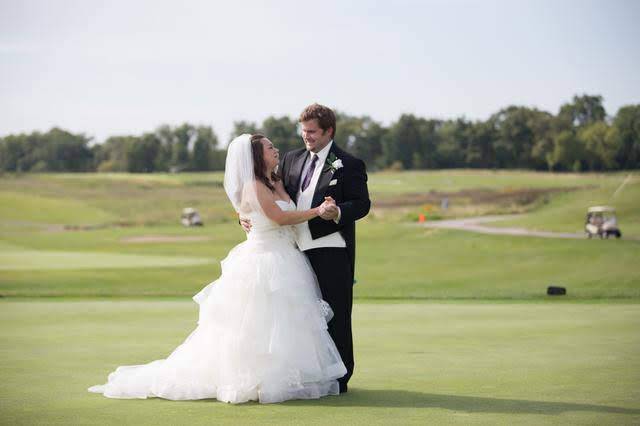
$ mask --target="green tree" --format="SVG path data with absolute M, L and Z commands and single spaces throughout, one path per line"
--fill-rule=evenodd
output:
M 57 128 L 53 128 L 46 133 L 32 132 L 34 133 L 6 137 L 3 149 L 7 156 L 6 160 L 2 160 L 7 169 L 19 171 L 68 171 L 75 172 L 88 171 L 93 168 L 93 153 L 88 144 L 91 139 L 82 134 L 76 134 Z
M 578 171 L 582 170 L 581 161 L 584 157 L 584 150 L 582 145 L 578 139 L 572 131 L 564 130 L 554 137 L 554 149 L 547 157 L 548 164 L 550 170 L 569 170 Z
M 53 165 L 48 170 L 77 172 L 90 170 L 92 162 L 92 153 L 88 146 L 91 139 L 82 134 L 74 134 L 58 128 L 54 128 L 44 135 L 46 140 L 48 140 L 47 149 L 48 154 L 47 159 Z
M 416 161 L 420 163 L 422 160 L 421 156 L 415 157 L 414 152 L 420 154 L 421 150 L 421 121 L 416 116 L 409 114 L 404 114 L 400 116 L 399 120 L 391 125 L 387 134 L 383 141 L 383 149 L 387 164 L 400 163 L 404 169 L 410 169 L 416 167 Z
M 136 138 L 131 138 L 128 142 L 126 147 L 127 163 L 127 171 L 140 173 L 143 172 L 147 173 L 155 171 L 155 167 L 157 163 L 157 157 L 160 151 L 161 146 L 161 142 L 154 133 L 145 133 L 142 137 Z
M 176 140 L 173 130 L 169 125 L 163 124 L 155 129 L 154 133 L 156 137 L 160 142 L 160 148 L 156 159 L 155 170 L 160 171 L 169 171 L 172 159 L 173 151 L 173 146 Z
M 234 138 L 243 134 L 254 134 L 258 133 L 258 128 L 255 122 L 240 120 L 242 121 L 234 121 L 233 125 L 233 129 L 229 138 L 228 142 L 234 139 Z
M 384 130 L 382 126 L 367 116 L 357 117 L 337 112 L 336 134 L 334 138 L 335 143 L 352 154 L 364 161 L 367 166 L 375 169 L 381 166 L 381 158 L 383 153 L 382 144 L 384 134 Z
M 604 121 L 606 116 L 606 111 L 602 104 L 603 100 L 602 96 L 597 95 L 593 96 L 587 94 L 580 96 L 574 96 L 572 102 L 562 105 L 559 112 L 558 117 L 563 129 L 574 128 L 581 127 L 599 121 Z
M 283 153 L 303 147 L 303 143 L 298 133 L 297 122 L 289 117 L 283 116 L 278 118 L 273 116 L 265 119 L 262 124 L 258 132 L 263 134 L 270 139 L 275 146 Z
M 4 171 L 17 172 L 23 171 L 22 160 L 26 154 L 27 142 L 26 144 L 27 135 L 23 134 L 17 135 L 9 135 L 0 139 L 0 170 Z
M 589 170 L 610 170 L 616 167 L 616 162 L 615 157 L 617 153 L 617 143 L 610 137 L 611 129 L 604 121 L 598 121 L 585 126 L 578 132 L 578 139 L 582 144 L 584 151 L 584 160 L 587 164 Z
M 191 164 L 190 163 L 190 149 L 195 141 L 196 135 L 196 130 L 194 126 L 188 123 L 184 123 L 173 130 L 174 140 L 172 147 L 172 155 L 171 159 L 170 170 L 177 171 L 187 170 Z
M 534 141 L 531 150 L 531 163 L 530 167 L 541 170 L 548 168 L 547 156 L 550 155 L 554 148 L 554 123 L 555 117 L 550 113 L 542 111 L 534 110 L 535 112 L 530 118 L 529 124 L 534 134 Z
M 490 168 L 495 166 L 495 153 L 493 144 L 495 139 L 497 139 L 496 133 L 492 120 L 480 121 L 473 123 L 467 127 L 467 133 L 468 145 L 465 155 L 464 162 L 468 167 L 477 168 Z
M 636 105 L 631 105 L 620 108 L 613 121 L 612 127 L 613 131 L 609 136 L 610 142 L 618 147 L 616 157 L 617 164 L 623 169 L 636 169 L 640 168 L 640 104 Z
M 105 172 L 123 172 L 129 170 L 128 162 L 129 158 L 128 156 L 129 146 L 135 143 L 137 139 L 135 136 L 115 136 L 107 139 L 100 147 L 96 154 L 96 159 L 95 161 L 98 165 L 98 171 Z
M 420 119 L 419 124 L 420 141 L 418 155 L 414 160 L 414 164 L 422 168 L 430 169 L 437 168 L 438 162 L 436 150 L 440 142 L 439 131 L 443 121 L 434 119 Z
M 471 123 L 464 118 L 460 118 L 455 120 L 448 120 L 443 122 L 438 128 L 438 143 L 435 149 L 435 162 L 438 168 L 453 168 L 465 166 L 466 153 L 469 147 L 469 130 Z
M 525 168 L 534 167 L 536 162 L 536 157 L 534 157 L 534 148 L 539 141 L 538 137 L 545 137 L 535 133 L 542 130 L 538 125 L 544 121 L 546 114 L 538 110 L 525 107 L 515 106 L 510 106 L 500 111 L 492 116 L 491 120 L 494 124 L 496 132 L 496 139 L 494 144 L 497 162 L 498 167 Z
M 193 146 L 192 165 L 191 169 L 199 171 L 211 170 L 213 161 L 213 151 L 216 149 L 218 142 L 217 138 L 211 127 L 207 126 L 200 126 L 196 128 L 196 139 Z

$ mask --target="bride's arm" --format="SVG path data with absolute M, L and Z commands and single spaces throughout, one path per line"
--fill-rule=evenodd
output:
M 320 207 L 318 207 L 303 211 L 283 211 L 274 201 L 272 192 L 261 182 L 256 182 L 257 197 L 260 205 L 267 217 L 280 225 L 292 225 L 306 222 L 320 215 L 319 214 Z

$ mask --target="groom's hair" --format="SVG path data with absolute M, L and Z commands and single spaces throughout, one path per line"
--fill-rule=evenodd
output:
M 336 117 L 334 112 L 329 108 L 319 104 L 315 103 L 310 105 L 303 110 L 298 120 L 300 123 L 314 119 L 318 120 L 319 127 L 325 132 L 331 127 L 333 130 L 332 138 L 335 138 L 336 126 Z
M 266 136 L 259 134 L 253 134 L 250 139 L 251 144 L 255 178 L 262 182 L 273 192 L 275 192 L 275 188 L 268 179 L 265 172 L 266 166 L 263 155 L 263 146 L 261 140 L 266 138 Z M 277 181 L 281 178 L 274 172 L 271 173 L 271 181 Z

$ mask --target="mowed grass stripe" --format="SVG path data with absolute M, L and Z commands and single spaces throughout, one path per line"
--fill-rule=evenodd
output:
M 366 218 L 358 227 L 355 298 L 504 299 L 546 299 L 546 289 L 550 284 L 567 287 L 568 293 L 563 299 L 640 298 L 640 245 L 637 241 L 617 240 L 564 240 L 484 235 L 458 231 L 432 230 Z M 158 295 L 189 296 L 195 294 L 205 284 L 218 278 L 220 273 L 219 261 L 245 236 L 235 223 L 207 227 L 206 232 L 197 235 L 210 235 L 215 239 L 197 243 L 125 244 L 120 242 L 123 235 L 116 231 L 110 238 L 107 231 L 31 235 L 23 239 L 34 245 L 22 250 L 64 251 L 99 254 L 108 257 L 115 255 L 172 260 L 174 254 L 184 258 L 209 259 L 209 263 L 177 268 L 164 264 L 147 268 L 136 266 L 116 269 L 90 268 L 81 270 L 65 269 L 7 269 L 0 271 L 0 294 L 7 296 L 37 296 L 50 295 L 65 296 L 116 295 L 123 296 Z M 13 253 L 21 238 L 14 236 L 6 245 L 0 244 L 0 253 Z M 79 262 L 71 260 L 72 267 Z
M 165 267 L 175 267 L 199 265 L 215 262 L 213 259 L 195 257 L 165 256 L 91 252 L 57 251 L 29 250 L 0 251 L 0 271 L 52 270 L 72 270 L 128 268 Z
M 90 205 L 79 199 L 64 198 L 33 194 L 21 193 L 2 190 L 0 194 L 0 220 L 7 222 L 28 223 L 33 222 L 43 224 L 96 224 L 115 220 L 116 216 L 97 207 Z

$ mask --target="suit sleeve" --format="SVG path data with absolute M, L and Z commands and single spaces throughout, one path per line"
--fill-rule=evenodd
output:
M 341 211 L 340 221 L 336 224 L 333 220 L 325 220 L 320 217 L 317 217 L 309 221 L 309 227 L 313 240 L 335 232 L 340 231 L 353 225 L 356 220 L 360 219 L 368 214 L 370 207 L 370 202 L 367 184 L 367 179 L 366 168 L 364 162 L 358 159 L 344 160 L 344 171 L 341 179 L 343 187 L 340 195 L 337 204 Z
M 364 217 L 368 214 L 370 207 L 370 200 L 368 190 L 366 168 L 365 164 L 362 160 L 356 159 L 351 166 L 351 170 L 345 183 L 344 192 L 344 202 L 337 204 L 341 211 L 341 216 L 338 225 L 343 225 L 346 223 L 353 222 Z

